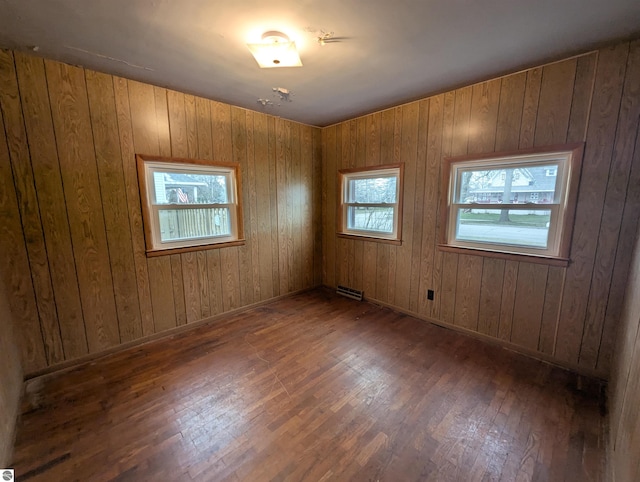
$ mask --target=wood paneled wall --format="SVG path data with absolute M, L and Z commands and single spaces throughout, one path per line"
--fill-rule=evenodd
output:
M 640 405 L 640 231 L 639 229 L 625 300 L 623 306 L 618 341 L 616 346 L 610 391 L 610 428 L 608 450 L 609 479 L 616 482 L 630 482 L 640 480 L 640 413 L 638 409 Z
M 8 297 L 5 291 L 4 284 L 0 278 L 0 468 L 9 467 L 14 443 L 15 426 L 19 411 L 19 401 L 22 390 L 22 369 L 19 357 L 19 348 L 16 343 L 12 327 L 13 323 L 8 301 Z
M 637 189 L 640 184 L 640 148 L 636 143 L 640 110 L 640 41 L 635 41 L 460 89 L 331 126 L 323 129 L 323 283 L 331 287 L 340 284 L 363 290 L 366 297 L 416 315 L 492 338 L 525 352 L 607 378 L 628 270 L 633 238 L 640 214 Z M 569 268 L 442 252 L 435 247 L 440 235 L 439 203 L 442 157 L 586 141 L 586 145 Z M 405 162 L 403 246 L 336 238 L 336 172 L 340 168 Z M 435 300 L 426 300 L 427 289 L 435 289 Z
M 173 91 L 19 53 L 0 51 L 0 102 L 3 128 L 0 133 L 0 210 L 1 214 L 0 259 L 22 346 L 22 363 L 27 374 L 186 324 L 319 284 L 321 280 L 321 130 L 315 128 Z M 239 162 L 242 168 L 245 246 L 146 258 L 134 153 Z

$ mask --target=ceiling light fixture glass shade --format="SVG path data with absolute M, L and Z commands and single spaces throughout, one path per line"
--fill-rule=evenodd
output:
M 303 66 L 294 42 L 290 40 L 285 34 L 275 31 L 271 31 L 262 34 L 262 43 L 247 44 L 248 47 L 258 64 L 262 68 L 289 67 Z

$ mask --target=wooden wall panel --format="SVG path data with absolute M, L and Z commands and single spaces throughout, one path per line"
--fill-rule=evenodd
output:
M 499 328 L 500 314 L 502 299 L 502 290 L 505 266 L 505 261 L 500 259 L 485 259 L 483 263 L 483 268 L 481 284 L 480 301 L 478 317 L 478 332 L 497 338 Z
M 638 229 L 635 244 L 630 245 L 633 256 L 629 264 L 630 268 L 626 293 L 621 307 L 620 330 L 618 334 L 612 372 L 612 378 L 609 388 L 609 399 L 610 413 L 608 453 L 607 457 L 609 478 L 614 482 L 628 482 L 640 480 L 640 467 L 637 455 L 640 450 L 640 413 L 637 408 L 640 397 L 640 231 Z
M 134 162 L 135 154 L 129 99 L 128 83 L 125 79 L 114 76 L 113 80 L 121 158 L 126 194 L 128 213 L 129 226 L 132 244 L 133 266 L 135 273 L 143 336 L 148 336 L 155 332 L 147 262 L 145 254 L 145 247 L 136 167 Z M 64 209 L 64 203 L 60 202 L 60 209 Z
M 577 62 L 575 58 L 567 61 L 556 63 L 543 67 L 542 74 L 534 141 L 534 146 L 561 144 L 566 140 L 572 104 L 572 95 L 574 88 L 575 73 Z
M 437 231 L 434 227 L 437 222 L 437 209 L 423 209 L 422 206 L 438 206 L 438 194 L 440 183 L 440 158 L 442 138 L 443 106 L 444 96 L 438 96 L 430 99 L 429 106 L 429 115 L 425 129 L 427 136 L 424 155 L 425 159 L 424 197 L 421 206 L 416 206 L 416 213 L 421 216 L 420 222 L 422 233 L 420 268 L 420 278 L 418 294 L 418 309 L 421 314 L 432 317 L 432 311 L 435 300 L 428 300 L 427 292 L 434 289 L 434 269 L 437 239 Z
M 44 61 L 51 103 L 52 115 L 73 247 L 89 351 L 97 352 L 117 345 L 121 342 L 117 318 L 114 289 L 98 173 L 94 140 L 91 125 L 85 75 L 82 69 L 51 61 Z
M 53 366 L 247 305 L 317 285 L 322 277 L 322 264 L 314 258 L 322 253 L 322 187 L 321 130 L 173 91 L 22 54 L 0 50 L 0 103 L 3 127 L 0 142 L 0 211 L 1 215 L 0 266 L 19 328 L 16 334 L 22 348 L 22 366 L 28 376 Z M 246 245 L 242 246 L 146 258 L 135 157 L 135 153 L 240 162 L 241 166 Z
M 312 206 L 313 220 L 317 227 L 314 231 L 313 263 L 314 269 L 313 284 L 320 286 L 323 281 L 323 261 L 324 257 L 323 252 L 323 235 L 322 222 L 324 218 L 324 206 L 322 202 L 323 182 L 323 167 L 322 142 L 323 138 L 321 129 L 310 129 L 312 133 L 313 145 L 312 154 L 313 176 L 313 190 Z
M 107 239 L 120 336 L 122 342 L 131 341 L 142 337 L 142 326 L 135 272 L 129 269 L 133 264 L 133 250 L 129 225 L 126 192 L 117 122 L 117 116 L 112 76 L 86 71 L 86 79 L 96 156 Z
M 10 212 L 9 222 L 13 219 L 13 224 L 8 227 L 12 232 L 6 241 L 7 255 L 15 250 L 26 250 L 28 264 L 20 267 L 25 271 L 8 284 L 10 290 L 20 285 L 20 294 L 29 296 L 33 294 L 36 305 L 32 305 L 30 298 L 26 307 L 29 311 L 22 319 L 26 326 L 20 328 L 18 335 L 24 342 L 23 364 L 27 370 L 38 364 L 49 362 L 50 357 L 47 349 L 51 341 L 47 335 L 40 316 L 50 316 L 46 326 L 54 326 L 56 314 L 52 311 L 53 295 L 36 195 L 26 136 L 13 55 L 9 52 L 1 52 L 0 57 L 0 103 L 5 126 L 3 134 L 3 170 L 6 174 L 4 182 L 5 196 L 3 200 Z M 24 233 L 14 232 L 17 220 L 22 220 Z M 13 200 L 17 198 L 18 213 L 13 210 Z M 8 243 L 18 243 L 15 248 Z M 20 262 L 19 258 L 8 262 Z M 11 277 L 12 273 L 5 275 Z
M 607 379 L 629 257 L 629 246 L 638 222 L 639 155 L 635 153 L 639 115 L 638 41 L 618 45 L 459 89 L 323 129 L 324 189 L 335 187 L 337 169 L 355 164 L 353 156 L 357 157 L 359 136 L 353 125 L 364 125 L 367 138 L 366 159 L 372 165 L 392 161 L 405 162 L 409 183 L 404 193 L 410 204 L 405 206 L 402 246 L 377 245 L 375 257 L 372 248 L 361 249 L 357 241 L 335 238 L 335 193 L 326 192 L 323 198 L 324 244 L 323 283 L 329 286 L 366 279 L 366 297 L 428 319 L 494 338 L 511 347 Z M 443 253 L 436 247 L 442 231 L 440 212 L 441 167 L 446 156 L 505 151 L 578 141 L 587 142 L 569 267 L 552 267 L 524 262 L 499 260 L 474 254 Z M 426 300 L 426 290 L 434 289 L 434 301 Z M 364 254 L 360 262 L 355 253 Z
M 402 114 L 402 149 L 400 155 L 404 163 L 403 223 L 402 246 L 396 248 L 396 279 L 395 300 L 394 304 L 405 309 L 409 309 L 412 256 L 412 248 L 414 241 L 414 232 L 413 228 L 414 222 L 417 168 L 419 107 L 419 103 L 412 103 L 403 107 Z
M 255 114 L 254 119 L 254 144 L 255 166 L 255 196 L 257 200 L 256 217 L 258 234 L 255 243 L 258 247 L 259 271 L 260 300 L 268 299 L 274 296 L 273 275 L 273 268 L 271 227 L 273 223 L 270 206 L 269 183 L 264 181 L 269 179 L 268 144 L 267 116 L 263 114 Z
M 242 200 L 244 217 L 243 220 L 244 224 L 243 229 L 247 240 L 245 245 L 233 248 L 237 253 L 239 266 L 238 270 L 239 278 L 239 306 L 244 306 L 253 303 L 253 282 L 251 264 L 252 263 L 251 256 L 250 219 L 252 215 L 248 192 L 250 185 L 250 181 L 247 175 L 247 136 L 246 115 L 245 110 L 231 106 L 232 160 L 240 165 L 242 175 L 242 179 L 248 181 L 248 186 L 244 188 L 240 196 Z
M 628 194 L 638 190 L 638 184 L 630 185 L 632 164 L 634 157 L 635 141 L 639 132 L 640 106 L 640 42 L 635 42 L 631 47 L 627 63 L 627 67 L 616 131 L 611 163 L 604 202 L 601 225 L 598 238 L 590 290 L 595 293 L 605 293 L 612 282 L 625 204 Z M 601 346 L 601 340 L 606 340 L 604 353 L 609 353 L 614 337 L 603 333 L 612 333 L 614 327 L 610 325 L 608 330 L 604 331 L 605 313 L 610 302 L 609 297 L 590 296 L 587 307 L 586 327 L 581 344 L 580 359 L 583 363 L 592 364 L 598 363 L 598 356 Z M 633 199 L 629 199 L 629 208 L 637 210 L 637 204 L 633 205 Z M 602 360 L 603 368 L 608 368 L 607 360 Z
M 544 304 L 548 273 L 548 266 L 544 265 L 520 262 L 516 284 L 512 329 L 510 340 L 517 345 L 526 347 L 533 351 L 538 349 L 539 336 Z
M 11 293 L 10 302 L 27 314 L 17 336 L 23 344 L 23 365 L 27 373 L 191 321 L 313 285 L 320 279 L 329 287 L 341 282 L 366 285 L 366 296 L 427 318 L 505 340 L 509 345 L 606 377 L 621 303 L 629 262 L 629 247 L 637 222 L 637 181 L 640 177 L 637 149 L 637 42 L 627 43 L 394 108 L 320 130 L 163 89 L 34 58 L 1 52 L 1 99 L 7 160 L 0 179 L 8 188 L 2 202 L 7 215 L 2 243 L 4 278 Z M 587 140 L 570 267 L 544 269 L 513 261 L 502 263 L 473 255 L 444 254 L 435 247 L 440 233 L 439 202 L 442 158 L 450 155 L 520 148 L 581 139 Z M 242 163 L 247 245 L 208 251 L 202 254 L 145 258 L 133 153 L 174 156 L 179 151 L 188 155 Z M 336 172 L 340 167 L 405 162 L 410 181 L 405 194 L 404 245 L 396 246 L 335 238 Z M 124 253 L 111 249 L 111 235 L 123 233 Z M 427 289 L 435 289 L 434 301 L 424 300 Z M 130 273 L 121 273 L 125 258 L 131 265 Z M 124 218 L 111 218 L 110 205 Z M 123 293 L 135 278 L 136 288 Z
M 419 111 L 418 126 L 427 126 L 427 129 L 418 129 L 415 179 L 413 213 L 412 249 L 410 261 L 411 267 L 411 272 L 409 300 L 409 309 L 414 312 L 418 312 L 421 304 L 426 298 L 426 290 L 422 292 L 421 273 L 422 262 L 421 255 L 423 247 L 422 239 L 423 235 L 423 224 L 422 220 L 425 195 L 425 179 L 427 168 L 427 146 L 429 111 L 429 100 L 423 100 L 418 103 Z
M 244 113 L 246 117 L 247 141 L 247 153 L 246 174 L 243 181 L 247 185 L 245 191 L 247 194 L 248 202 L 245 208 L 248 212 L 245 218 L 247 227 L 246 229 L 248 242 L 250 243 L 250 258 L 252 261 L 248 268 L 251 272 L 252 281 L 252 286 L 248 287 L 254 301 L 261 300 L 259 251 L 257 242 L 258 236 L 257 205 L 255 173 L 254 113 L 248 111 Z
M 166 112 L 166 96 L 157 96 L 152 86 L 129 80 L 128 87 L 134 153 L 153 155 L 171 155 L 170 151 L 166 152 L 166 145 L 169 141 L 168 137 L 163 136 L 165 124 L 168 134 L 168 118 Z M 155 331 L 162 331 L 177 326 L 176 319 L 176 306 L 174 298 L 174 290 L 171 273 L 173 261 L 167 257 L 147 258 L 147 267 L 154 325 Z M 175 272 L 180 273 L 181 269 Z M 162 137 L 163 142 L 159 142 Z
M 589 121 L 578 202 L 576 213 L 571 251 L 572 264 L 566 276 L 555 355 L 561 360 L 578 364 L 583 337 L 599 337 L 600 320 L 586 319 L 590 294 L 600 297 L 602 293 L 591 292 L 591 280 L 594 273 L 594 263 L 609 175 L 629 46 L 624 43 L 611 48 L 603 49 L 599 53 L 592 106 Z
M 11 465 L 16 423 L 20 412 L 19 408 L 23 384 L 22 367 L 20 361 L 20 347 L 18 343 L 18 338 L 14 336 L 14 329 L 15 321 L 9 304 L 7 291 L 0 275 L 0 378 L 1 382 L 0 387 L 0 424 L 0 467 L 10 467 Z
M 8 149 L 4 130 L 0 130 L 0 216 L 2 220 L 0 224 L 0 239 L 3 243 L 0 252 L 1 274 L 3 278 L 4 285 L 10 294 L 9 301 L 11 311 L 14 315 L 15 335 L 19 342 L 22 365 L 25 370 L 34 370 L 46 364 L 43 338 L 37 323 L 38 315 L 33 284 L 30 278 L 29 267 L 26 247 L 22 237 L 18 201 L 14 187 Z M 3 119 L 1 111 L 0 119 Z
M 38 196 L 45 239 L 48 255 L 57 313 L 49 322 L 55 323 L 62 345 L 59 351 L 50 352 L 55 355 L 49 361 L 56 362 L 63 361 L 65 352 L 69 356 L 78 356 L 87 352 L 86 338 L 82 318 L 82 310 L 75 265 L 58 159 L 57 150 L 52 148 L 55 144 L 50 105 L 42 59 L 16 53 L 16 68 L 20 84 L 23 108 L 36 189 Z M 61 326 L 58 319 L 66 320 Z

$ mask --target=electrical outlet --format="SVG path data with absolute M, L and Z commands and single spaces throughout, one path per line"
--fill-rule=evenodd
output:
M 429 289 L 427 292 L 427 300 L 434 300 L 434 290 Z

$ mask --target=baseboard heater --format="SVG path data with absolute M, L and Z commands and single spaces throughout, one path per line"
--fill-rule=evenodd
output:
M 337 287 L 336 293 L 356 300 L 361 301 L 363 297 L 363 291 L 339 285 Z

